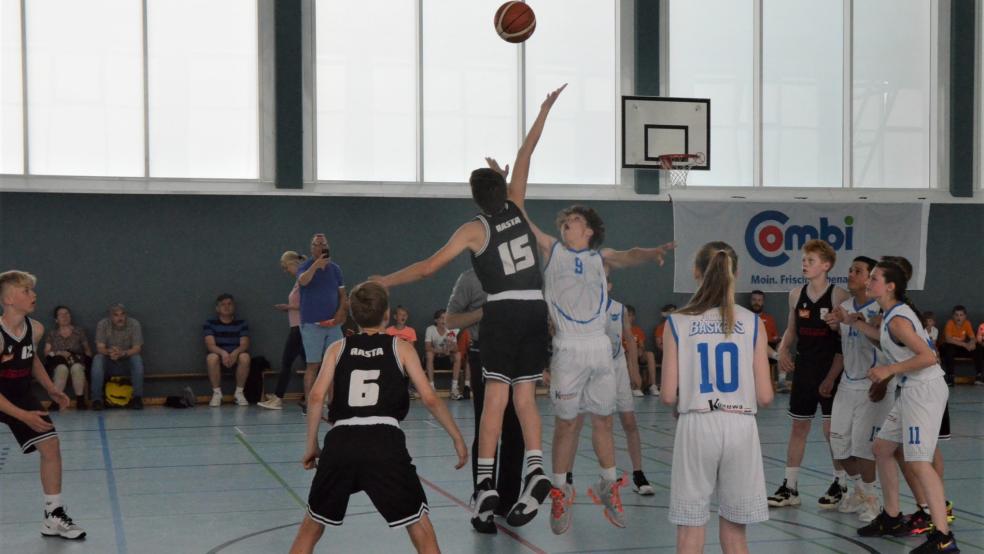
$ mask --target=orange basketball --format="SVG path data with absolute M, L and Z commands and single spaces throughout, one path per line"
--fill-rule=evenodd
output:
M 494 18 L 494 25 L 497 33 L 504 40 L 511 43 L 519 43 L 528 39 L 533 33 L 536 27 L 536 19 L 533 10 L 525 3 L 518 1 L 509 1 L 499 7 Z

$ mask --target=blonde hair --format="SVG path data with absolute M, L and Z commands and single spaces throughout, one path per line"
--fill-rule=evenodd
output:
M 284 252 L 280 258 L 280 262 L 285 265 L 290 264 L 299 264 L 304 261 L 306 257 L 293 250 L 289 250 Z
M 818 239 L 813 239 L 806 242 L 802 249 L 805 254 L 814 253 L 818 255 L 822 261 L 829 262 L 832 269 L 836 262 L 836 253 L 832 246 L 824 240 Z
M 32 274 L 18 270 L 10 270 L 0 274 L 0 300 L 6 293 L 8 288 L 17 286 L 26 287 L 34 287 L 38 279 Z
M 721 241 L 714 241 L 704 245 L 697 254 L 695 261 L 695 268 L 701 275 L 701 282 L 697 290 L 686 306 L 677 311 L 689 315 L 699 315 L 713 308 L 719 308 L 723 319 L 726 337 L 731 335 L 735 325 L 735 276 L 737 269 L 737 255 L 730 245 Z

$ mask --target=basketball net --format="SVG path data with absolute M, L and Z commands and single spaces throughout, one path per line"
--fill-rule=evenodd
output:
M 692 166 L 704 164 L 705 157 L 701 152 L 694 154 L 666 154 L 658 156 L 660 163 L 660 169 L 668 172 L 671 187 L 682 187 L 686 186 L 688 174 Z

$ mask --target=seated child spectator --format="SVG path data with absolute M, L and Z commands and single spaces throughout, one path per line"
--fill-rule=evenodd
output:
M 941 348 L 941 355 L 943 359 L 946 380 L 949 385 L 954 385 L 954 358 L 959 357 L 970 357 L 973 361 L 977 378 L 981 380 L 982 370 L 982 360 L 972 325 L 967 319 L 966 307 L 957 304 L 952 311 L 952 317 L 945 326 Z
M 250 346 L 249 329 L 246 320 L 236 318 L 234 297 L 226 293 L 217 297 L 215 304 L 216 318 L 208 319 L 203 326 L 204 341 L 207 350 L 206 361 L 207 369 L 213 392 L 209 405 L 213 407 L 221 406 L 223 397 L 221 389 L 221 370 L 235 368 L 236 387 L 233 398 L 238 406 L 245 406 L 249 404 L 244 395 L 244 387 L 249 374 L 251 357 L 248 353 Z
M 443 370 L 452 369 L 452 378 L 450 394 L 450 399 L 455 400 L 463 399 L 458 386 L 461 356 L 457 346 L 456 330 L 448 329 L 446 325 L 446 309 L 439 309 L 434 314 L 433 318 L 434 324 L 428 327 L 425 332 L 425 350 L 427 375 L 433 389 L 435 368 Z
M 663 333 L 668 316 L 678 309 L 675 304 L 670 303 L 663 306 L 660 310 L 660 322 L 654 330 L 655 356 L 662 360 L 663 344 Z M 656 384 L 660 382 L 656 374 L 655 367 L 649 371 L 650 393 L 658 397 L 659 391 Z
M 142 328 L 138 320 L 129 317 L 123 304 L 114 304 L 109 309 L 109 317 L 103 319 L 97 324 L 96 339 L 97 354 L 93 358 L 91 373 L 91 409 L 102 410 L 104 406 L 104 385 L 107 376 L 130 376 L 133 388 L 133 395 L 129 408 L 137 410 L 143 409 L 142 397 L 143 393 L 144 368 L 141 355 L 143 343 Z
M 44 355 L 46 369 L 52 373 L 52 379 L 56 388 L 60 391 L 64 391 L 70 374 L 76 398 L 76 408 L 80 410 L 86 409 L 85 395 L 86 385 L 86 371 L 89 367 L 92 357 L 92 351 L 83 329 L 73 324 L 71 311 L 65 306 L 57 306 L 54 311 L 56 323 L 55 329 L 45 335 Z M 57 402 L 50 404 L 49 411 L 57 411 L 59 406 Z
M 939 342 L 939 330 L 935 325 L 936 318 L 934 312 L 928 311 L 923 312 L 924 326 L 928 336 L 932 341 L 935 346 Z
M 658 387 L 652 387 L 656 383 L 652 379 L 655 375 L 655 357 L 652 352 L 646 348 L 646 334 L 637 323 L 636 310 L 632 305 L 624 305 L 626 321 L 630 324 L 633 337 L 636 343 L 638 355 L 638 364 L 628 364 L 630 381 L 633 396 L 638 397 L 643 396 L 642 387 L 641 369 L 644 365 L 651 377 L 649 390 L 650 394 L 658 395 Z M 623 348 L 627 348 L 626 342 L 630 337 L 623 336 Z
M 415 346 L 417 338 L 415 330 L 407 325 L 409 317 L 409 311 L 401 305 L 396 307 L 393 317 L 394 324 L 386 328 L 386 333 L 392 336 L 397 336 Z

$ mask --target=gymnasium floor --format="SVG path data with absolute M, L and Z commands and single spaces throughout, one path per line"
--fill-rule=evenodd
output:
M 213 409 L 204 406 L 189 410 L 150 408 L 143 411 L 68 412 L 55 415 L 64 455 L 64 494 L 70 513 L 89 533 L 86 541 L 75 543 L 43 538 L 38 533 L 41 500 L 36 455 L 22 456 L 10 433 L 0 433 L 0 551 L 4 554 L 65 553 L 275 553 L 287 551 L 298 524 L 313 472 L 305 472 L 298 462 L 304 439 L 304 422 L 296 406 L 279 413 L 231 406 Z M 642 427 L 645 468 L 658 493 L 645 499 L 624 488 L 628 529 L 612 528 L 584 492 L 597 473 L 587 427 L 581 443 L 575 475 L 578 494 L 572 531 L 562 537 L 551 535 L 545 510 L 529 526 L 513 530 L 505 527 L 494 537 L 475 534 L 468 523 L 467 500 L 471 489 L 468 469 L 453 471 L 451 442 L 417 402 L 403 426 L 430 503 L 431 516 L 444 553 L 525 552 L 577 553 L 600 552 L 673 552 L 675 531 L 666 519 L 674 422 L 662 405 L 648 397 L 637 400 L 637 413 Z M 814 502 L 830 483 L 830 461 L 816 424 L 800 476 L 801 508 L 773 510 L 770 522 L 750 527 L 749 542 L 753 553 L 905 553 L 923 539 L 863 540 L 856 537 L 856 516 L 832 512 L 820 513 Z M 953 525 L 963 552 L 984 552 L 984 421 L 980 417 L 984 388 L 964 386 L 950 390 L 954 439 L 944 445 L 947 494 L 955 503 L 957 520 Z M 404 530 L 389 530 L 362 493 L 352 498 L 344 526 L 327 530 L 318 552 L 412 552 Z M 782 478 L 789 423 L 784 411 L 788 396 L 778 395 L 776 405 L 758 416 L 770 493 Z M 473 423 L 471 402 L 449 403 L 469 442 Z M 719 552 L 716 525 L 711 524 L 707 552 Z M 631 469 L 619 434 L 619 469 Z M 551 414 L 548 399 L 539 398 L 542 414 Z M 544 418 L 545 437 L 552 433 L 551 418 Z

